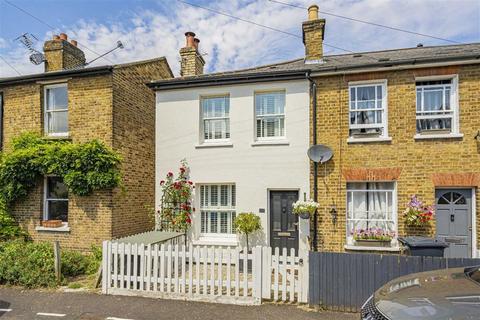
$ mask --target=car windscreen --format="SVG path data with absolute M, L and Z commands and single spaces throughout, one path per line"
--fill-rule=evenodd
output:
M 476 268 L 472 270 L 471 270 L 468 272 L 467 273 L 470 278 L 478 283 L 480 283 L 480 268 Z

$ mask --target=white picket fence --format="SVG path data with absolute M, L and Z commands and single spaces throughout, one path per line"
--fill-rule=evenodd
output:
M 150 245 L 121 243 L 106 241 L 103 244 L 103 278 L 102 289 L 104 294 L 134 295 L 189 300 L 242 304 L 260 304 L 263 299 L 288 302 L 307 302 L 308 280 L 308 265 L 302 256 L 296 257 L 293 248 L 288 256 L 286 248 L 281 253 L 277 247 L 273 255 L 270 247 L 256 247 L 248 254 L 246 248 L 224 248 L 201 246 L 169 245 Z

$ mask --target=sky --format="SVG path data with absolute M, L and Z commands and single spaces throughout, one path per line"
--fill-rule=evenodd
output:
M 29 52 L 16 38 L 24 33 L 31 33 L 39 40 L 34 44 L 40 52 L 44 41 L 61 32 L 66 32 L 70 39 L 76 39 L 89 61 L 115 47 L 117 41 L 121 40 L 125 47 L 91 64 L 100 65 L 121 63 L 166 56 L 175 76 L 179 73 L 179 49 L 185 45 L 185 31 L 194 31 L 200 40 L 200 50 L 206 61 L 206 72 L 215 72 L 256 66 L 304 57 L 301 23 L 308 17 L 305 9 L 284 5 L 267 0 L 223 0 L 219 1 L 189 0 L 185 1 L 293 34 L 298 36 L 290 35 L 241 21 L 175 0 L 0 0 L 0 78 L 25 74 L 43 72 L 43 65 L 35 66 L 28 61 Z M 306 7 L 316 2 L 323 11 L 444 38 L 463 43 L 480 42 L 480 0 L 280 0 L 301 7 Z M 321 17 L 326 19 L 326 29 L 324 50 L 327 55 L 347 53 L 328 45 L 356 52 L 412 47 L 420 43 L 426 45 L 446 45 L 451 43 L 436 39 L 396 31 L 356 22 L 321 13 Z

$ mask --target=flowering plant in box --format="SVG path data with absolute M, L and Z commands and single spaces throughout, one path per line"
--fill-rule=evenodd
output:
M 300 201 L 300 200 L 293 203 L 293 213 L 296 214 L 303 214 L 307 213 L 311 215 L 315 213 L 315 209 L 316 211 L 319 207 L 319 204 L 316 202 L 312 200 L 304 201 Z
M 192 223 L 191 216 L 194 209 L 191 202 L 193 190 L 194 189 L 193 182 L 189 180 L 189 168 L 186 161 L 182 160 L 177 179 L 171 171 L 167 173 L 165 180 L 160 181 L 160 185 L 162 190 L 162 208 L 156 212 L 163 223 L 167 224 L 169 228 L 178 231 L 186 231 Z
M 404 213 L 407 225 L 414 226 L 425 226 L 430 221 L 434 218 L 434 207 L 426 205 L 421 201 L 419 201 L 416 195 L 412 195 L 410 200 L 407 204 L 407 207 Z
M 354 229 L 351 233 L 353 237 L 356 241 L 366 240 L 389 241 L 391 241 L 395 236 L 395 232 L 382 229 L 383 228 L 370 228 L 366 229 Z

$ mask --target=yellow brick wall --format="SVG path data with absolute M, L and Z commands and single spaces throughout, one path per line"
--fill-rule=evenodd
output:
M 69 233 L 36 231 L 35 227 L 40 225 L 43 213 L 43 179 L 39 179 L 35 189 L 30 192 L 28 196 L 17 201 L 12 208 L 12 212 L 21 225 L 26 228 L 33 240 L 43 241 L 60 240 L 63 247 L 78 249 L 84 251 L 89 249 L 92 244 L 100 244 L 102 240 L 111 238 L 112 230 L 112 191 L 101 191 L 87 197 L 69 195 Z M 69 129 L 72 142 L 85 142 L 95 139 L 99 139 L 109 146 L 113 147 L 112 114 L 112 77 L 108 75 L 89 77 L 80 77 L 68 79 L 69 119 Z M 13 138 L 24 132 L 35 132 L 43 135 L 43 86 L 39 82 L 2 88 L 4 99 L 4 142 L 7 150 L 11 149 L 11 142 Z
M 171 72 L 164 60 L 158 60 L 145 63 L 128 65 L 124 67 L 114 69 L 113 77 L 114 81 L 114 124 L 113 128 L 114 138 L 114 147 L 121 155 L 123 159 L 122 168 L 124 192 L 116 189 L 114 197 L 113 236 L 120 237 L 152 229 L 154 225 L 146 210 L 154 207 L 155 177 L 155 93 L 144 84 L 152 80 L 170 78 Z
M 432 227 L 424 230 L 413 230 L 405 226 L 403 212 L 411 194 L 417 194 L 423 202 L 434 204 L 435 188 L 431 178 L 434 173 L 480 173 L 480 142 L 474 139 L 480 127 L 479 107 L 480 103 L 480 65 L 429 69 L 396 71 L 380 73 L 319 77 L 315 79 L 318 87 L 317 97 L 318 101 L 317 123 L 318 135 L 318 143 L 330 146 L 334 153 L 333 159 L 320 167 L 318 180 L 320 209 L 318 227 L 319 249 L 331 251 L 343 251 L 346 240 L 346 181 L 341 173 L 343 169 L 360 168 L 402 168 L 397 182 L 399 229 L 399 235 L 427 234 L 435 235 L 435 222 Z M 416 105 L 415 76 L 459 74 L 459 98 L 460 128 L 463 138 L 453 139 L 415 140 L 416 126 Z M 388 129 L 392 142 L 383 142 L 352 144 L 347 143 L 349 131 L 348 96 L 348 81 L 388 79 Z M 338 222 L 334 226 L 329 211 L 333 203 L 338 209 Z M 480 225 L 480 201 L 476 201 L 477 225 Z M 479 200 L 480 194 L 477 187 L 475 197 Z M 480 238 L 480 228 L 477 227 L 477 239 Z M 313 169 L 311 182 L 313 187 Z

